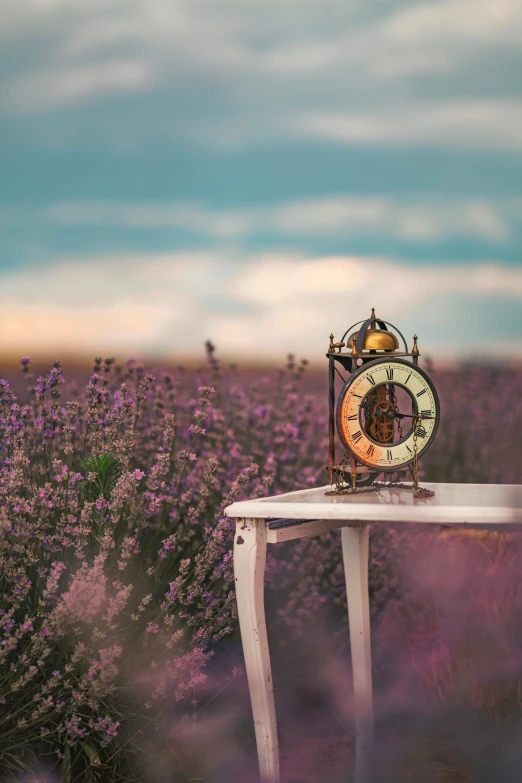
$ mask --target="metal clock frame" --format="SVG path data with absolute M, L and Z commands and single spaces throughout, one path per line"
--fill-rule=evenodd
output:
M 333 474 L 337 468 L 335 456 L 335 437 L 337 428 L 336 413 L 335 374 L 339 375 L 343 381 L 343 389 L 359 371 L 366 367 L 371 362 L 381 362 L 387 359 L 394 361 L 400 359 L 414 366 L 428 381 L 435 394 L 436 401 L 440 412 L 440 402 L 434 385 L 425 372 L 418 367 L 418 361 L 420 354 L 417 343 L 417 334 L 413 339 L 414 343 L 410 353 L 407 342 L 399 329 L 391 322 L 376 317 L 374 307 L 372 313 L 370 318 L 355 323 L 345 331 L 340 342 L 333 343 L 333 334 L 330 335 L 330 345 L 327 355 L 329 365 L 328 369 L 329 385 L 328 397 L 329 401 L 329 448 L 327 469 L 330 473 L 330 481 L 333 482 Z M 379 333 L 393 334 L 393 330 L 399 335 L 404 345 L 404 351 L 388 350 L 363 350 L 367 333 L 371 329 L 375 329 L 377 325 Z M 356 470 L 356 462 L 377 473 L 382 472 L 392 473 L 397 471 L 397 466 L 393 469 L 369 466 L 358 457 L 353 456 L 352 451 L 348 450 L 352 457 L 352 470 Z M 353 343 L 351 353 L 341 353 L 341 349 L 345 346 L 345 338 L 360 325 L 356 339 Z M 348 379 L 343 378 L 335 363 L 340 364 L 352 377 Z M 429 444 L 423 450 L 423 454 L 430 447 L 438 427 L 439 421 L 437 417 L 435 429 Z M 403 467 L 407 467 L 411 463 L 407 462 Z

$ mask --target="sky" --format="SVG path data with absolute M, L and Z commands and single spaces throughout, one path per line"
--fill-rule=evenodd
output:
M 522 0 L 372 0 L 1 0 L 0 29 L 0 354 L 58 358 L 62 355 L 170 358 L 202 353 L 204 341 L 210 338 L 224 358 L 276 360 L 291 352 L 313 361 L 322 359 L 331 331 L 338 340 L 350 325 L 369 316 L 371 307 L 410 337 L 417 332 L 420 350 L 433 358 L 522 357 Z

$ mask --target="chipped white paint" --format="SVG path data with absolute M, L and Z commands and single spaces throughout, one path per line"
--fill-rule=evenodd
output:
M 516 485 L 422 484 L 436 493 L 432 499 L 414 499 L 408 490 L 384 489 L 378 492 L 351 496 L 326 496 L 329 486 L 287 493 L 283 495 L 235 503 L 225 509 L 225 515 L 237 519 L 234 549 L 234 567 L 239 619 L 254 720 L 262 783 L 279 783 L 278 744 L 272 679 L 264 609 L 264 574 L 267 544 L 318 535 L 329 530 L 342 528 L 342 546 L 347 593 L 354 692 L 356 740 L 355 783 L 371 783 L 372 773 L 373 720 L 368 581 L 369 522 L 380 523 L 420 522 L 498 530 L 515 529 L 522 524 L 522 485 Z M 268 520 L 272 518 L 303 520 L 298 524 L 278 529 L 270 529 Z
M 234 545 L 234 571 L 239 621 L 248 682 L 251 699 L 261 779 L 263 783 L 279 783 L 279 766 L 278 743 L 272 679 L 264 609 L 264 574 L 266 559 L 266 528 L 264 520 L 247 519 L 237 522 Z

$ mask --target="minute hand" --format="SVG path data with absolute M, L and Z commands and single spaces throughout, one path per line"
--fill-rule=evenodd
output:
M 416 416 L 408 414 L 404 414 L 397 412 L 395 412 L 395 417 L 398 418 L 413 418 Z M 423 420 L 428 419 L 434 419 L 438 418 L 434 416 L 429 416 L 418 414 L 416 415 L 418 416 L 420 415 Z

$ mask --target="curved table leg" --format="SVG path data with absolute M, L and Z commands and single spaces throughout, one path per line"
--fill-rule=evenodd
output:
M 355 711 L 356 749 L 355 783 L 370 783 L 372 777 L 373 731 L 372 682 L 369 611 L 368 570 L 369 525 L 342 528 L 342 546 L 347 596 L 354 693 Z
M 265 519 L 248 519 L 237 521 L 234 545 L 234 572 L 239 621 L 248 682 L 252 706 L 261 779 L 262 783 L 279 783 L 279 761 L 277 732 L 272 678 L 269 654 L 264 607 L 264 577 L 267 544 Z

